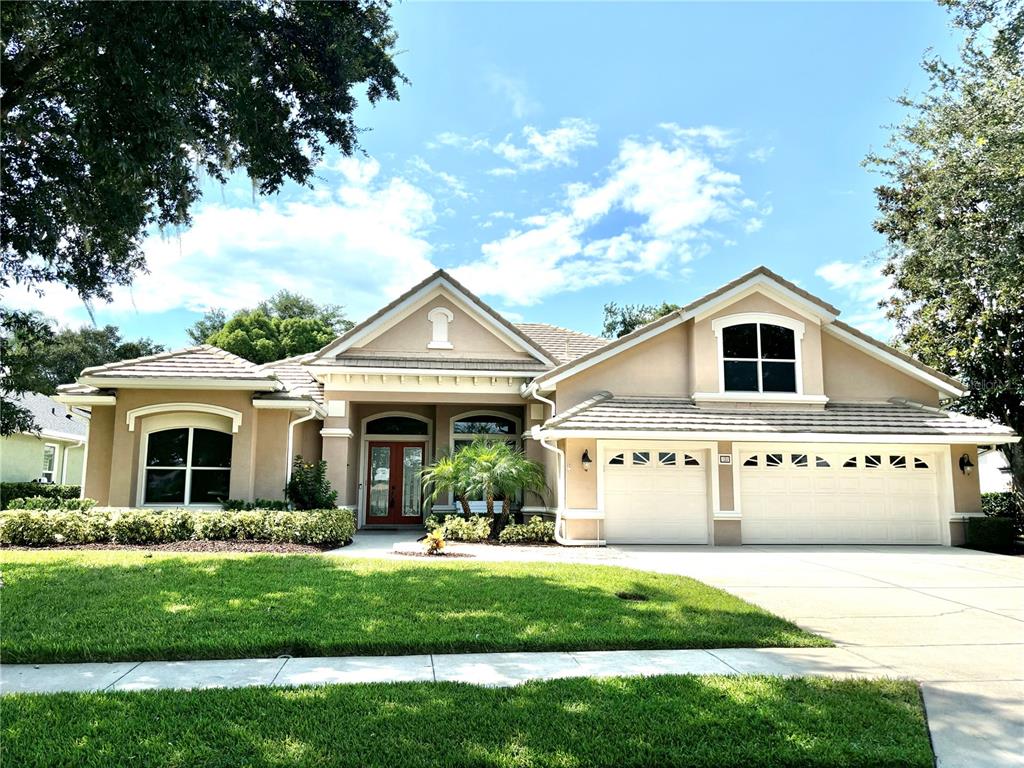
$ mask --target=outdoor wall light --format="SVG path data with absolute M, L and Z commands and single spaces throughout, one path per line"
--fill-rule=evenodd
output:
M 958 463 L 959 467 L 964 475 L 970 475 L 973 467 L 975 466 L 968 454 L 964 453 L 960 458 Z
M 581 459 L 581 463 L 584 471 L 589 471 L 592 463 L 588 450 L 584 449 Z

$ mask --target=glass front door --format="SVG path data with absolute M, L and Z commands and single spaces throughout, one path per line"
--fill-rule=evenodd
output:
M 368 474 L 366 488 L 366 524 L 416 524 L 422 521 L 422 483 L 420 475 L 424 463 L 425 443 L 372 441 L 368 446 Z

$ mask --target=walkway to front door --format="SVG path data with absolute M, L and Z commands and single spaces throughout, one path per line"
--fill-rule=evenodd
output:
M 426 443 L 402 441 L 373 441 L 368 444 L 369 457 L 368 466 L 366 510 L 366 521 L 367 525 L 390 524 L 418 524 L 422 522 L 422 484 L 420 473 L 423 467 Z

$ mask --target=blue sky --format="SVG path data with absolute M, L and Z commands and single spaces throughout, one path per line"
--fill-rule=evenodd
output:
M 186 344 L 184 330 L 209 305 L 235 310 L 285 287 L 345 307 L 354 320 L 365 316 L 437 267 L 445 267 L 511 319 L 549 322 L 598 333 L 605 302 L 685 302 L 762 263 L 841 307 L 846 320 L 884 337 L 889 329 L 874 305 L 886 289 L 876 263 L 881 240 L 872 230 L 875 176 L 859 165 L 870 148 L 880 148 L 901 112 L 892 98 L 925 87 L 919 62 L 927 47 L 951 57 L 956 47 L 945 12 L 931 3 L 793 4 L 405 4 L 394 9 L 402 69 L 411 80 L 398 101 L 359 109 L 365 157 L 327 159 L 313 190 L 287 186 L 277 197 L 254 199 L 248 180 L 239 177 L 223 188 L 211 182 L 190 230 L 151 237 L 146 247 L 151 273 L 95 311 L 97 322 L 119 324 L 127 337 L 145 335 L 172 347 Z M 64 323 L 82 323 L 88 316 L 73 296 L 51 291 L 42 308 Z

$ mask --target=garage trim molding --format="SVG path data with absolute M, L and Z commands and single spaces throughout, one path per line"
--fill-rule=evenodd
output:
M 647 442 L 660 449 L 678 451 L 706 451 L 707 475 L 709 507 L 706 518 L 709 545 L 713 546 L 714 539 L 713 530 L 713 521 L 720 509 L 717 451 L 717 441 L 691 441 L 667 440 L 648 437 Z M 597 440 L 597 519 L 604 520 L 606 515 L 605 498 L 605 471 L 608 455 L 618 451 L 633 450 L 652 445 L 641 446 L 634 440 Z

